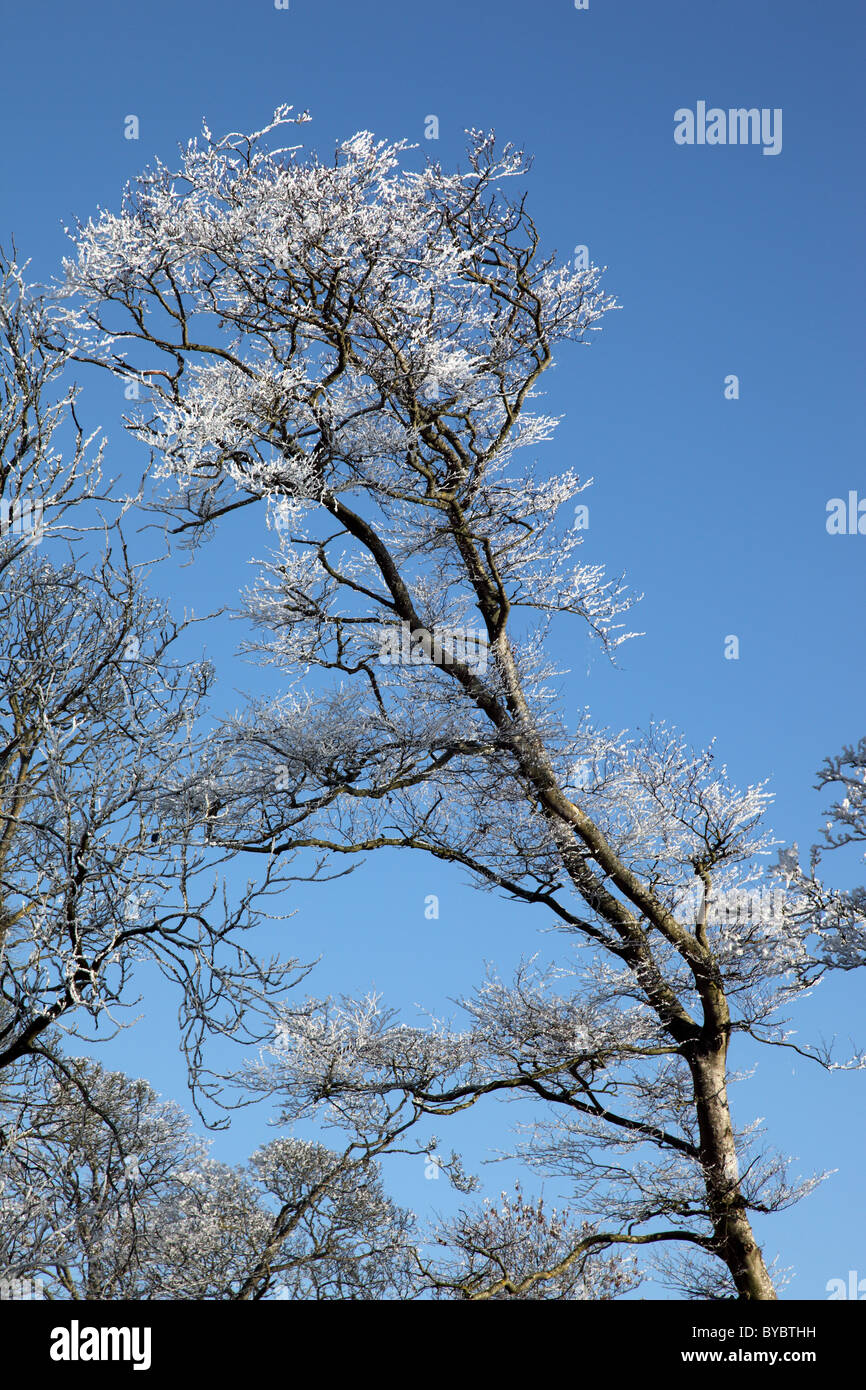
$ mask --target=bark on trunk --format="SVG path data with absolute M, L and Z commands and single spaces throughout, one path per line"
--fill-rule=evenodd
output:
M 722 1046 L 693 1058 L 691 1063 L 700 1136 L 701 1158 L 717 1253 L 729 1268 L 741 1300 L 775 1300 L 777 1296 L 752 1230 L 741 1195 L 738 1165 L 726 1089 L 726 1047 Z

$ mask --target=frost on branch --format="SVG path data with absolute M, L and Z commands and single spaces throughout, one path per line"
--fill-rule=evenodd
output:
M 581 1297 L 587 1257 L 628 1245 L 654 1259 L 657 1246 L 692 1249 L 688 1269 L 702 1268 L 704 1279 L 731 1280 L 710 1258 L 713 1239 L 706 1212 L 704 1158 L 696 1125 L 690 1113 L 688 1075 L 651 1012 L 637 1002 L 625 1007 L 629 982 L 597 962 L 579 970 L 544 972 L 530 964 L 521 968 L 510 985 L 493 975 L 462 1005 L 468 1024 L 462 1031 L 438 1019 L 421 1028 L 401 1023 L 372 996 L 360 1001 L 310 1001 L 304 1009 L 286 1010 L 269 1064 L 247 1076 L 248 1084 L 275 1096 L 284 1122 L 318 1119 L 358 1140 L 493 1101 L 532 1097 L 538 1113 L 534 1121 L 521 1123 L 516 1153 L 540 1172 L 568 1182 L 581 1209 L 594 1223 L 539 1224 L 543 1250 L 527 1244 L 521 1261 L 515 1230 L 532 1217 L 532 1205 L 467 1212 L 440 1237 L 461 1254 L 456 1264 L 429 1263 L 426 1270 L 443 1297 Z M 781 1210 L 808 1194 L 820 1179 L 790 1180 L 786 1161 L 760 1148 L 760 1130 L 736 1135 L 743 1171 L 726 1172 L 724 1182 L 737 1184 L 747 1208 L 759 1212 Z M 507 1262 L 496 1269 L 495 1236 L 504 1240 L 509 1229 L 513 1238 Z M 638 1266 L 617 1264 L 618 1276 L 633 1277 Z
M 638 1286 L 634 1260 L 610 1254 L 601 1259 L 593 1242 L 596 1230 L 587 1223 L 577 1222 L 569 1212 L 547 1207 L 543 1198 L 527 1199 L 517 1184 L 513 1197 L 503 1191 L 498 1202 L 488 1198 L 477 1208 L 462 1211 L 439 1230 L 436 1240 L 451 1249 L 451 1259 L 430 1264 L 428 1276 L 436 1298 L 503 1301 L 517 1298 L 534 1301 L 545 1299 L 608 1301 Z
M 181 483 L 175 501 L 194 529 L 233 503 L 283 497 L 332 507 L 339 496 L 372 503 L 397 547 L 416 543 L 405 525 L 478 531 L 493 524 L 493 552 L 514 604 L 579 614 L 613 647 L 625 639 L 612 620 L 631 603 L 620 584 L 604 582 L 600 566 L 566 564 L 580 536 L 545 536 L 556 512 L 583 487 L 572 470 L 540 483 L 506 476 L 516 450 L 530 451 L 551 437 L 557 420 L 528 410 L 556 342 L 585 341 L 614 303 L 600 288 L 598 268 L 579 270 L 538 257 L 538 236 L 521 200 L 508 199 L 500 185 L 526 169 L 521 153 L 472 131 L 467 171 L 448 173 L 435 163 L 413 170 L 406 141 L 387 144 L 364 132 L 340 144 L 332 161 L 271 148 L 267 136 L 292 120 L 285 109 L 263 133 L 188 145 L 177 171 L 159 164 L 128 189 L 120 213 L 104 212 L 75 233 L 76 254 L 66 263 L 70 332 L 99 360 L 140 383 L 149 405 L 130 426 L 155 450 L 157 473 Z M 547 573 L 545 560 L 557 556 L 560 576 Z M 140 357 L 142 332 L 150 357 Z

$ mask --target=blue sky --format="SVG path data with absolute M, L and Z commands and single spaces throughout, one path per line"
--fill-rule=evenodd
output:
M 259 128 L 282 101 L 314 116 L 299 134 L 323 153 L 358 129 L 414 140 L 447 166 L 460 158 L 467 126 L 490 127 L 534 153 L 529 202 L 546 244 L 567 258 L 585 244 L 622 306 L 588 350 L 566 349 L 545 381 L 546 407 L 566 416 L 544 462 L 594 476 L 585 559 L 602 561 L 647 595 L 634 617 L 646 636 L 624 647 L 617 671 L 580 644 L 556 652 L 572 670 L 565 706 L 619 728 L 665 717 L 701 744 L 713 736 L 738 781 L 770 777 L 778 799 L 771 821 L 781 838 L 808 846 L 817 837 L 822 801 L 811 785 L 823 756 L 864 734 L 861 618 L 866 537 L 826 534 L 827 500 L 866 490 L 863 456 L 863 10 L 859 4 L 734 0 L 724 6 L 596 0 L 579 12 L 570 1 L 355 5 L 345 0 L 293 0 L 284 12 L 268 1 L 61 5 L 56 2 L 4 14 L 4 78 L 0 95 L 0 240 L 32 258 L 34 278 L 50 278 L 66 248 L 63 225 L 118 202 L 123 182 L 157 154 L 168 160 L 205 118 L 214 132 Z M 478 980 L 488 959 L 506 971 L 520 955 L 552 948 L 532 913 L 474 893 L 441 866 L 384 856 L 333 888 L 298 890 L 287 932 L 293 954 L 325 957 L 311 984 L 316 991 L 382 989 L 392 1004 L 438 1008 Z M 862 1182 L 863 1080 L 855 1075 L 827 1076 L 773 1053 L 736 1098 L 737 1119 L 763 1114 L 778 1147 L 799 1156 L 802 1167 L 839 1169 L 816 1195 L 761 1233 L 798 1275 L 787 1296 L 821 1299 L 828 1279 L 866 1270 Z M 782 153 L 766 157 L 759 146 L 676 146 L 673 112 L 697 105 L 783 109 Z M 182 1074 L 167 1040 L 171 1002 L 149 992 L 141 1025 L 104 1053 L 184 1101 Z M 252 577 L 235 532 L 221 536 L 182 577 L 182 597 L 204 608 Z M 121 429 L 122 390 L 101 376 L 85 377 L 84 417 L 110 434 L 112 469 L 133 474 L 145 460 Z M 821 988 L 799 1015 L 803 1036 L 856 1033 L 862 986 L 852 975 Z M 492 1110 L 465 1124 L 469 1148 L 502 1141 L 507 1112 Z M 218 1154 L 239 1158 L 263 1137 L 250 1112 L 217 1145 Z M 397 1174 L 397 1196 L 421 1210 L 432 1196 L 418 1167 Z M 257 689 L 257 673 L 225 667 L 221 690 L 230 705 L 236 688 Z M 440 921 L 424 921 L 424 896 L 440 895 Z M 140 139 L 124 140 L 124 118 L 138 115 Z M 727 375 L 739 376 L 739 400 L 723 398 Z M 439 141 L 424 140 L 427 116 L 439 117 Z M 722 655 L 728 634 L 740 639 L 739 660 Z M 851 883 L 855 865 L 839 860 L 839 883 Z

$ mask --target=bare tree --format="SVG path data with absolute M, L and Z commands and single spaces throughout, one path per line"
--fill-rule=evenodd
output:
M 211 535 L 218 519 L 260 506 L 278 541 L 245 608 L 256 635 L 248 647 L 296 683 L 289 693 L 224 723 L 201 764 L 197 786 L 219 789 L 218 845 L 265 859 L 307 847 L 340 859 L 387 847 L 407 848 L 465 868 L 479 886 L 539 908 L 583 949 L 557 980 L 519 977 L 512 986 L 491 982 L 470 1005 L 470 1030 L 419 1033 L 352 1016 L 315 1028 L 316 1011 L 286 1026 L 286 1089 L 306 1104 L 408 1104 L 443 1115 L 494 1094 L 535 1097 L 543 1113 L 529 1156 L 569 1178 L 588 1209 L 599 1204 L 618 1242 L 665 1243 L 694 1255 L 683 1286 L 755 1300 L 777 1296 L 749 1217 L 796 1199 L 780 1159 L 759 1160 L 735 1129 L 728 1103 L 732 1039 L 792 1047 L 782 1011 L 833 962 L 826 919 L 803 903 L 802 884 L 767 874 L 766 789 L 739 790 L 713 758 L 661 725 L 631 740 L 562 715 L 544 642 L 551 626 L 576 619 L 611 654 L 628 635 L 622 617 L 632 602 L 621 582 L 578 560 L 583 531 L 558 520 L 586 485 L 572 469 L 545 476 L 518 454 L 549 439 L 557 421 L 531 408 L 556 344 L 585 342 L 614 304 L 601 290 L 598 269 L 578 270 L 545 257 L 524 197 L 509 198 L 502 188 L 527 169 L 522 154 L 473 131 L 465 171 L 407 167 L 407 147 L 356 134 L 328 162 L 271 146 L 293 118 L 282 108 L 264 131 L 190 143 L 175 171 L 160 165 L 128 189 L 122 209 L 81 226 L 68 271 L 69 329 L 78 353 L 140 383 L 145 402 L 130 426 L 153 450 L 156 474 L 171 480 L 162 505 L 194 543 Z
M 300 974 L 292 961 L 260 960 L 245 944 L 273 894 L 285 890 L 287 874 L 271 864 L 257 883 L 229 894 L 222 871 L 228 853 L 198 843 L 215 809 L 200 799 L 166 807 L 161 792 L 169 766 L 174 781 L 195 764 L 214 673 L 209 663 L 180 654 L 193 620 L 176 621 L 145 589 L 141 566 L 131 562 L 118 524 L 124 505 L 101 487 L 99 460 L 74 418 L 73 387 L 52 402 L 51 391 L 70 363 L 54 342 L 56 319 L 38 298 L 30 299 L 19 268 L 7 264 L 0 288 L 0 479 L 14 502 L 28 492 L 45 499 L 39 529 L 13 523 L 0 534 L 0 857 L 0 1069 L 39 1054 L 49 1063 L 59 1030 L 92 1040 L 109 1035 L 136 1001 L 136 975 L 141 963 L 152 960 L 179 989 L 179 1027 L 194 1083 L 203 1081 L 203 1044 L 214 1033 L 255 1041 L 271 1035 L 270 1006 Z
M 101 465 L 103 446 L 97 443 L 97 431 L 86 436 L 76 414 L 78 387 L 64 383 L 70 358 L 58 335 L 56 306 L 26 280 L 26 268 L 0 250 L 0 572 L 46 540 L 79 536 L 86 525 L 99 523 L 99 504 L 110 499 L 111 483 L 104 480 Z

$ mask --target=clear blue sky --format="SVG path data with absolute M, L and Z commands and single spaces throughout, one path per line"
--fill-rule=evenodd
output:
M 567 416 L 545 462 L 594 475 L 585 559 L 602 560 L 646 593 L 637 624 L 648 635 L 624 648 L 617 672 L 580 648 L 559 654 L 574 666 L 567 701 L 620 728 L 664 716 L 701 743 L 713 736 L 739 781 L 773 778 L 776 832 L 808 847 L 822 822 L 813 774 L 825 754 L 865 733 L 862 610 L 866 536 L 828 536 L 824 525 L 828 498 L 866 491 L 863 445 L 863 131 L 864 9 L 853 0 L 732 0 L 727 5 L 601 0 L 578 12 L 570 0 L 362 4 L 341 0 L 295 0 L 282 12 L 268 0 L 49 4 L 4 8 L 0 163 L 0 240 L 33 258 L 33 275 L 48 279 L 65 249 L 64 222 L 117 203 L 123 183 L 156 154 L 166 159 L 207 120 L 214 132 L 259 128 L 282 101 L 313 113 L 299 134 L 323 153 L 358 129 L 417 140 L 446 165 L 460 158 L 466 126 L 491 127 L 534 153 L 530 204 L 547 244 L 566 256 L 585 243 L 622 305 L 588 351 L 567 350 L 546 381 L 549 407 Z M 289 947 L 300 956 L 325 955 L 311 986 L 318 991 L 381 988 L 394 1005 L 440 1007 L 479 978 L 486 958 L 506 972 L 520 955 L 553 946 L 530 913 L 469 892 L 458 876 L 422 861 L 378 859 L 341 886 L 297 892 Z M 865 1272 L 862 1077 L 825 1075 L 773 1053 L 736 1100 L 737 1119 L 764 1114 L 777 1145 L 811 1167 L 840 1170 L 809 1202 L 770 1223 L 766 1243 L 798 1271 L 787 1296 L 822 1299 L 827 1279 Z M 783 149 L 773 158 L 756 147 L 679 147 L 673 142 L 674 110 L 697 105 L 783 109 Z M 160 1016 L 162 996 L 149 995 L 142 1025 L 103 1054 L 183 1100 L 182 1077 Z M 205 606 L 251 574 L 232 531 L 183 573 L 184 595 Z M 802 1032 L 855 1034 L 863 983 L 850 976 L 822 989 L 801 1013 Z M 103 378 L 86 379 L 85 420 L 106 425 L 114 469 L 134 471 L 144 460 L 119 427 L 123 392 Z M 447 1196 L 415 1166 L 396 1175 L 399 1198 L 420 1209 Z M 501 1143 L 508 1111 L 489 1109 L 464 1125 L 471 1157 L 486 1139 Z M 250 1113 L 217 1145 L 218 1154 L 238 1158 L 263 1137 Z M 259 678 L 224 670 L 225 702 Z M 440 894 L 440 921 L 424 921 L 424 895 Z M 123 139 L 126 115 L 140 117 L 140 140 Z M 723 659 L 726 635 L 740 637 L 740 660 Z M 439 116 L 440 140 L 424 141 L 425 117 Z M 739 376 L 740 400 L 724 400 L 724 378 Z

